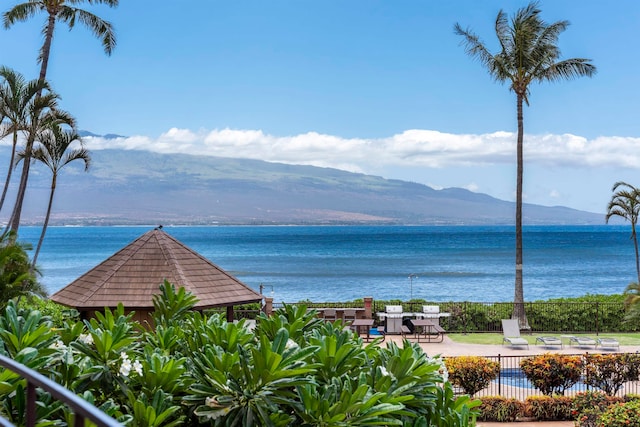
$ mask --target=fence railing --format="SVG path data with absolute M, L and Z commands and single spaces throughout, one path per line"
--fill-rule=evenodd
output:
M 497 361 L 500 365 L 500 374 L 488 387 L 475 394 L 474 397 L 493 396 L 501 396 L 507 398 L 515 398 L 519 400 L 524 400 L 530 396 L 538 396 L 543 394 L 540 390 L 536 389 L 528 380 L 520 368 L 520 363 L 523 359 L 534 356 L 519 355 L 509 356 L 497 355 L 499 356 L 483 356 L 490 360 Z M 630 394 L 638 394 L 640 391 L 640 381 L 631 381 L 624 384 L 622 388 L 615 395 L 622 396 Z M 586 384 L 582 380 L 563 393 L 568 396 L 589 390 L 593 391 L 597 389 Z M 584 356 L 581 354 L 575 354 L 574 356 Z
M 616 332 L 633 332 L 640 331 L 640 323 L 624 323 L 625 309 L 623 303 L 613 302 L 525 302 L 525 310 L 531 332 L 595 333 Z M 450 313 L 450 316 L 440 319 L 441 324 L 449 333 L 492 332 L 502 332 L 501 319 L 510 318 L 513 311 L 513 302 L 394 302 L 394 305 L 402 305 L 405 313 L 422 312 L 422 305 L 438 305 L 441 312 Z M 294 303 L 290 305 L 303 304 L 310 308 L 332 307 L 337 308 L 364 308 L 364 302 L 318 302 L 316 303 Z M 371 312 L 374 320 L 381 326 L 385 319 L 380 319 L 376 313 L 385 311 L 386 301 L 373 301 Z M 273 303 L 273 309 L 281 308 L 284 303 Z
M 26 427 L 34 427 L 36 424 L 36 398 L 37 388 L 40 388 L 48 393 L 57 400 L 67 405 L 75 413 L 75 427 L 81 427 L 85 425 L 85 420 L 89 420 L 99 427 L 122 427 L 123 425 L 72 392 L 37 372 L 5 356 L 0 355 L 0 366 L 9 370 L 19 375 L 26 380 L 27 384 L 26 393 Z M 12 426 L 12 424 L 0 415 L 0 426 Z

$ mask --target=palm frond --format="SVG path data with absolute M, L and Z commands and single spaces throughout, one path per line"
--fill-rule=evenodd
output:
M 26 2 L 16 5 L 8 11 L 3 14 L 3 24 L 5 29 L 9 29 L 11 26 L 17 22 L 25 22 L 36 14 L 43 9 L 42 1 L 36 0 L 30 0 Z
M 107 55 L 111 54 L 116 45 L 116 40 L 115 33 L 111 24 L 92 13 L 85 10 L 66 6 L 61 9 L 58 16 L 59 20 L 67 23 L 70 29 L 74 27 L 76 20 L 83 24 L 87 28 L 98 38 L 100 39 L 104 50 Z

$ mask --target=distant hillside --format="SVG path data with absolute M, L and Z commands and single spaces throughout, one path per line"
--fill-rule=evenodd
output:
M 514 203 L 458 188 L 436 190 L 424 185 L 332 169 L 271 163 L 261 161 L 185 155 L 166 155 L 142 151 L 99 150 L 92 152 L 93 164 L 89 173 L 84 173 L 79 165 L 69 165 L 59 179 L 52 222 L 57 224 L 355 224 L 510 224 L 514 222 Z M 603 215 L 566 208 L 524 205 L 524 224 L 604 224 Z M 25 210 L 25 219 L 39 224 L 44 216 L 50 181 L 49 172 L 39 166 L 33 168 L 33 178 Z M 6 159 L 6 147 L 0 153 Z

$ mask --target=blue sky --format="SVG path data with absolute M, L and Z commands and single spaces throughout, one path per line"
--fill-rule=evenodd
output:
M 506 86 L 495 83 L 481 65 L 467 56 L 452 28 L 456 22 L 475 31 L 494 52 L 497 48 L 493 23 L 500 8 L 510 15 L 528 2 L 504 1 L 252 0 L 239 1 L 185 0 L 178 2 L 139 0 L 122 2 L 115 10 L 100 5 L 84 7 L 113 23 L 119 42 L 111 57 L 105 56 L 98 41 L 84 28 L 57 27 L 48 77 L 63 99 L 62 106 L 77 117 L 80 128 L 99 134 L 115 133 L 126 137 L 112 141 L 89 137 L 86 142 L 90 150 L 112 147 L 248 158 L 331 167 L 423 183 L 437 188 L 462 187 L 512 201 L 515 195 L 515 96 Z M 594 0 L 548 0 L 539 2 L 543 18 L 549 22 L 565 19 L 572 23 L 559 39 L 563 58 L 576 57 L 590 58 L 599 70 L 595 77 L 531 87 L 531 106 L 525 109 L 525 202 L 547 205 L 562 205 L 604 214 L 614 181 L 623 180 L 640 186 L 640 127 L 638 100 L 640 1 L 618 0 L 615 8 Z M 37 57 L 45 15 L 0 31 L 0 62 L 33 79 L 38 75 Z M 18 1 L 10 1 L 2 7 L 3 12 Z

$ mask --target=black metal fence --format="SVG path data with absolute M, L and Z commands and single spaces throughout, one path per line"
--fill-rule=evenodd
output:
M 497 361 L 500 365 L 500 374 L 488 387 L 475 394 L 474 397 L 493 396 L 501 396 L 507 398 L 514 398 L 523 401 L 530 396 L 538 396 L 543 394 L 540 390 L 536 389 L 526 377 L 520 368 L 520 364 L 523 359 L 534 356 L 519 355 L 515 356 L 499 356 L 484 356 L 490 360 Z M 615 395 L 622 396 L 630 394 L 638 394 L 640 391 L 640 381 L 631 381 L 624 384 L 622 388 Z M 580 381 L 576 385 L 565 391 L 565 395 L 570 396 L 580 392 L 598 390 Z M 581 354 L 576 354 L 570 356 L 584 356 Z
M 625 309 L 623 303 L 607 302 L 526 302 L 524 305 L 531 332 L 593 333 L 606 332 L 630 332 L 638 330 L 638 325 L 624 323 Z M 431 304 L 439 306 L 441 312 L 451 313 L 449 317 L 442 318 L 441 322 L 448 332 L 502 332 L 501 319 L 509 319 L 513 311 L 513 302 L 495 302 L 491 303 L 475 302 L 444 302 Z M 405 312 L 421 312 L 423 303 L 402 303 Z M 384 304 L 376 301 L 374 305 L 375 312 L 384 311 Z
M 640 332 L 640 323 L 624 323 L 625 308 L 623 303 L 613 302 L 525 302 L 525 309 L 531 332 L 595 333 L 608 332 Z M 402 305 L 405 313 L 423 312 L 423 305 L 438 305 L 441 313 L 449 313 L 449 317 L 443 317 L 439 322 L 449 333 L 492 332 L 502 332 L 501 319 L 510 318 L 513 311 L 513 302 L 393 302 L 394 305 Z M 296 303 L 293 304 L 304 304 L 310 308 L 364 308 L 364 301 L 348 302 Z M 372 312 L 373 319 L 382 324 L 376 313 L 385 311 L 385 306 L 390 303 L 382 301 L 373 301 Z M 274 303 L 274 309 L 281 307 L 283 303 Z

